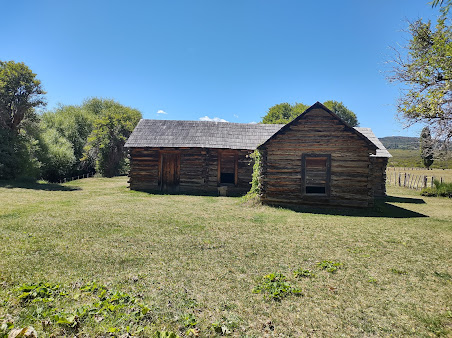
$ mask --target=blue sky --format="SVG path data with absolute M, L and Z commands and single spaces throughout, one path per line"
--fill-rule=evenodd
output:
M 141 111 L 144 118 L 196 120 L 205 117 L 223 119 L 232 122 L 258 122 L 272 105 L 283 102 L 302 102 L 309 105 L 331 99 L 341 101 L 357 114 L 362 127 L 372 127 L 378 137 L 394 135 L 419 136 L 420 126 L 405 130 L 395 119 L 395 105 L 400 88 L 387 82 L 384 72 L 390 69 L 385 62 L 392 56 L 389 46 L 405 45 L 409 36 L 402 31 L 408 26 L 406 21 L 421 18 L 434 20 L 439 13 L 424 0 L 361 0 L 287 1 L 243 0 L 165 1 L 59 0 L 55 1 L 6 1 L 2 3 L 0 59 L 25 62 L 37 75 L 47 92 L 48 110 L 59 104 L 79 104 L 88 97 L 111 98 Z

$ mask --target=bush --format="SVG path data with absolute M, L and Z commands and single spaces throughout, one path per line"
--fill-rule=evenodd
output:
M 72 146 L 68 140 L 64 138 L 54 129 L 48 129 L 43 132 L 42 136 L 42 140 L 44 152 L 42 158 L 43 165 L 42 166 L 42 178 L 51 182 L 56 182 L 70 175 L 74 164 L 76 161 Z
M 437 180 L 435 180 L 434 183 L 435 187 L 429 188 L 424 188 L 421 192 L 421 196 L 436 197 L 436 196 L 447 197 L 452 198 L 452 183 L 444 183 L 446 182 L 441 183 Z

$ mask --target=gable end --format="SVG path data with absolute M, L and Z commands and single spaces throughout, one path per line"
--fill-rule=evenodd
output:
M 260 149 L 266 145 L 272 140 L 275 139 L 278 135 L 283 134 L 290 129 L 291 126 L 295 124 L 300 120 L 306 118 L 307 114 L 315 109 L 321 109 L 329 114 L 341 123 L 341 124 L 345 126 L 345 130 L 350 132 L 356 135 L 364 141 L 370 147 L 368 148 L 377 151 L 377 146 L 372 142 L 364 135 L 344 121 L 336 114 L 330 110 L 325 106 L 319 102 L 317 102 L 307 109 L 301 114 L 292 121 L 285 125 L 256 149 Z

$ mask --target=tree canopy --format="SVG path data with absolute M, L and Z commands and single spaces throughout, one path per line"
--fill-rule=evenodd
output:
M 35 74 L 23 63 L 17 63 L 13 61 L 0 61 L 0 175 L 0 179 L 8 179 L 23 176 L 38 176 L 41 164 L 37 157 L 40 153 L 39 144 L 39 119 L 35 112 L 35 108 L 41 107 L 45 105 L 44 96 L 45 92 Z
M 267 114 L 262 118 L 262 123 L 267 124 L 285 124 L 290 122 L 305 111 L 309 106 L 302 103 L 296 103 L 292 105 L 288 103 L 281 103 L 273 106 L 269 108 Z M 359 125 L 356 115 L 341 102 L 336 101 L 332 100 L 329 100 L 323 103 L 325 106 L 332 111 L 348 124 L 354 127 Z
M 33 109 L 44 106 L 45 104 L 44 96 L 45 92 L 41 86 L 41 82 L 37 79 L 35 74 L 23 63 L 17 63 L 13 61 L 0 61 L 0 128 L 7 129 L 15 131 L 19 128 L 20 124 L 29 115 L 34 113 Z
M 84 150 L 84 159 L 93 158 L 96 160 L 96 168 L 103 176 L 110 177 L 124 173 L 127 162 L 124 144 L 143 115 L 138 110 L 124 106 L 112 100 L 104 100 L 92 99 L 89 104 L 96 107 L 101 107 L 101 115 L 95 120 L 92 131 Z
M 334 101 L 335 100 L 330 100 L 323 103 L 326 107 L 332 111 L 348 124 L 353 127 L 355 127 L 359 126 L 359 123 L 356 114 L 345 106 L 342 102 Z
M 404 50 L 396 50 L 396 57 L 392 60 L 394 65 L 388 80 L 402 84 L 403 89 L 397 105 L 398 113 L 408 126 L 418 122 L 429 125 L 437 138 L 446 139 L 452 138 L 452 30 L 450 25 L 449 10 L 451 1 L 433 1 L 433 6 L 440 5 L 445 5 L 442 9 L 442 14 L 438 19 L 435 26 L 429 21 L 425 22 L 420 19 L 409 24 L 409 31 L 411 38 Z
M 281 103 L 270 107 L 266 115 L 262 118 L 262 123 L 267 124 L 283 124 L 287 123 L 291 121 L 306 110 L 308 106 L 302 103 L 296 103 L 292 105 L 288 103 Z

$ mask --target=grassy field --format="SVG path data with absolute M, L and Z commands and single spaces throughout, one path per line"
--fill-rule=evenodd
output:
M 240 198 L 155 195 L 128 190 L 125 176 L 111 179 L 91 178 L 71 182 L 63 185 L 0 183 L 0 326 L 0 336 L 5 336 L 13 324 L 16 328 L 32 325 L 41 336 L 96 336 L 132 334 L 150 336 L 157 330 L 174 332 L 181 336 L 207 336 L 224 335 L 258 337 L 269 336 L 446 336 L 452 333 L 452 200 L 444 198 L 422 198 L 414 191 L 389 186 L 389 197 L 370 210 L 313 209 L 300 212 L 285 209 L 247 205 Z M 286 278 L 268 277 L 265 284 L 262 276 L 281 272 Z M 295 270 L 306 277 L 294 277 Z M 301 295 L 290 290 L 302 289 Z M 262 293 L 252 293 L 258 286 Z
M 418 149 L 414 150 L 408 149 L 390 149 L 388 150 L 393 157 L 389 158 L 388 165 L 392 167 L 424 167 L 422 160 L 420 156 L 420 152 Z M 446 163 L 446 161 L 435 160 L 431 168 L 437 168 L 441 169 L 446 168 L 452 168 L 452 159 L 449 159 Z

